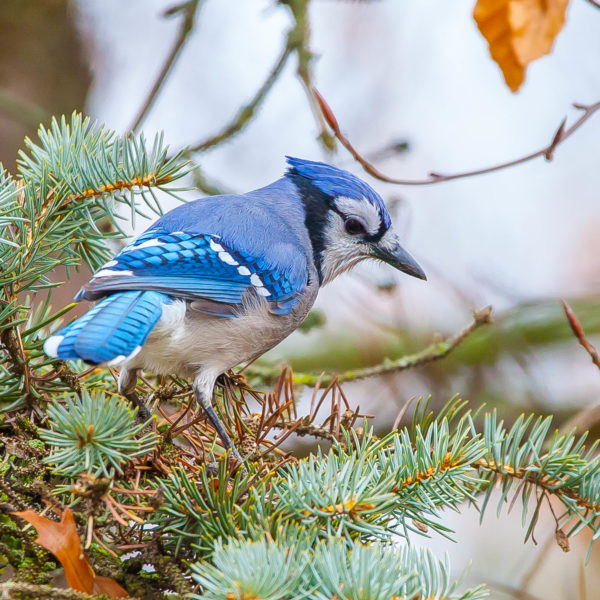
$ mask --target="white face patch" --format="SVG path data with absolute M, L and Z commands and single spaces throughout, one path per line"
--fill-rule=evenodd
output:
M 344 219 L 337 213 L 330 211 L 327 224 L 324 229 L 324 249 L 321 254 L 321 271 L 324 285 L 370 256 L 367 244 L 348 234 L 345 230 Z
M 366 199 L 359 199 L 361 200 L 340 196 L 334 200 L 336 208 L 346 217 L 352 217 L 356 218 L 363 224 L 368 235 L 374 235 L 378 233 L 380 229 L 382 221 L 382 217 L 378 208 Z
M 378 242 L 378 246 L 382 248 L 391 250 L 396 247 L 399 243 L 398 237 L 392 225 L 388 229 L 381 238 Z

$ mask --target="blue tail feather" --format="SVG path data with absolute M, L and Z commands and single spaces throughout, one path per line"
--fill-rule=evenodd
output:
M 46 354 L 63 359 L 81 359 L 92 364 L 108 363 L 112 361 L 121 362 L 135 353 L 145 342 L 149 334 L 161 317 L 163 305 L 171 301 L 168 295 L 152 291 L 126 291 L 110 295 L 103 299 L 87 313 L 46 340 L 44 347 Z

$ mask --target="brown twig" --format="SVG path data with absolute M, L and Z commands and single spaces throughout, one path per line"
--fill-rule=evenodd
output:
M 588 341 L 581 325 L 573 311 L 567 302 L 563 300 L 562 303 L 567 319 L 572 330 L 579 343 L 586 351 L 589 355 L 593 363 L 600 369 L 600 357 L 595 347 L 591 344 Z
M 156 80 L 139 112 L 135 118 L 131 127 L 131 131 L 136 131 L 144 120 L 152 107 L 158 95 L 182 50 L 186 43 L 194 27 L 195 19 L 200 0 L 190 0 L 183 4 L 170 9 L 165 12 L 166 17 L 179 12 L 183 13 L 183 17 L 177 37 L 173 46 Z
M 557 146 L 562 143 L 574 133 L 595 113 L 600 110 L 600 101 L 590 105 L 572 104 L 577 109 L 584 112 L 570 127 L 565 128 L 566 120 L 562 121 L 553 137 L 551 143 L 541 149 L 513 160 L 483 168 L 451 174 L 443 174 L 431 171 L 426 179 L 414 180 L 395 178 L 384 174 L 380 171 L 358 152 L 348 138 L 342 133 L 336 118 L 332 110 L 321 94 L 315 88 L 314 92 L 324 117 L 335 136 L 367 173 L 379 180 L 389 183 L 414 186 L 429 185 L 464 178 L 485 174 L 501 170 L 527 162 L 540 157 L 544 157 L 549 161 L 553 160 L 553 155 Z

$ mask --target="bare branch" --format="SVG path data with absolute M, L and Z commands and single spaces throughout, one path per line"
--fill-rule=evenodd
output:
M 320 105 L 323 115 L 334 135 L 364 169 L 368 173 L 375 178 L 388 183 L 416 186 L 428 185 L 490 173 L 521 164 L 540 157 L 545 157 L 548 162 L 552 160 L 555 148 L 569 137 L 576 131 L 595 113 L 600 109 L 600 101 L 589 105 L 575 104 L 572 106 L 584 112 L 570 127 L 565 129 L 565 121 L 562 122 L 553 137 L 551 143 L 541 149 L 516 159 L 488 167 L 452 174 L 443 174 L 432 171 L 426 179 L 416 180 L 401 179 L 388 176 L 382 173 L 357 151 L 348 138 L 342 133 L 334 113 L 321 94 L 315 88 L 314 93 Z
M 288 33 L 282 53 L 263 84 L 248 103 L 239 109 L 234 119 L 218 133 L 191 147 L 189 152 L 200 152 L 205 151 L 226 141 L 236 135 L 250 122 L 277 80 L 292 53 L 296 54 L 298 62 L 296 72 L 307 94 L 315 119 L 320 130 L 319 138 L 325 147 L 331 151 L 335 141 L 328 131 L 313 87 L 311 63 L 313 56 L 308 47 L 310 30 L 307 11 L 308 5 L 308 0 L 282 0 L 282 4 L 288 7 L 294 20 L 294 25 Z
M 12 598 L 14 594 L 20 596 L 23 594 L 28 597 L 34 597 L 39 599 L 56 600 L 94 600 L 98 595 L 90 595 L 69 589 L 60 589 L 45 585 L 40 585 L 23 582 L 8 581 L 0 584 L 0 594 L 4 597 Z M 8 593 L 8 596 L 3 595 Z
M 335 139 L 328 131 L 326 122 L 323 117 L 313 83 L 312 72 L 312 65 L 313 55 L 309 48 L 310 30 L 308 11 L 308 0 L 283 0 L 291 12 L 295 22 L 295 27 L 290 33 L 289 41 L 293 44 L 298 61 L 296 73 L 307 95 L 319 132 L 318 138 L 327 151 L 332 151 L 335 146 Z
M 474 313 L 474 319 L 471 324 L 453 336 L 441 342 L 434 343 L 418 353 L 401 357 L 395 360 L 386 360 L 382 363 L 371 367 L 347 371 L 338 375 L 321 375 L 302 373 L 293 373 L 293 384 L 314 386 L 318 383 L 322 386 L 327 386 L 334 381 L 341 383 L 398 372 L 423 365 L 443 358 L 451 352 L 474 331 L 483 325 L 491 323 L 492 319 L 491 315 L 492 307 L 488 306 Z M 264 367 L 253 365 L 246 370 L 246 375 L 258 377 L 265 384 L 276 382 L 282 370 L 276 367 Z
M 201 0 L 189 0 L 189 1 L 165 11 L 165 16 L 169 16 L 181 12 L 183 17 L 177 37 L 173 46 L 155 82 L 131 127 L 131 131 L 136 131 L 144 120 L 152 107 L 171 70 L 185 45 L 194 27 L 196 14 Z
M 188 149 L 192 152 L 200 152 L 205 151 L 229 139 L 242 130 L 252 118 L 260 105 L 264 100 L 281 73 L 292 51 L 292 47 L 288 41 L 276 63 L 264 82 L 255 95 L 246 105 L 240 108 L 233 120 L 218 133 Z

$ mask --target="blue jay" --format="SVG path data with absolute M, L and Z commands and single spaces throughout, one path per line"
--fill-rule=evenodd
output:
M 213 387 L 219 375 L 241 363 L 255 359 L 290 335 L 303 321 L 315 301 L 319 288 L 366 258 L 376 258 L 414 277 L 426 279 L 422 269 L 400 244 L 383 201 L 369 185 L 348 172 L 323 163 L 287 157 L 288 169 L 284 177 L 265 187 L 240 195 L 222 195 L 199 199 L 171 210 L 97 271 L 76 295 L 75 300 L 99 301 L 91 310 L 44 341 L 46 355 L 63 359 L 82 359 L 92 365 L 122 366 L 118 382 L 119 392 L 139 406 L 135 388 L 140 370 L 166 375 L 173 374 L 192 379 L 195 397 L 206 412 L 222 442 L 241 463 L 241 458 L 212 406 Z M 143 405 L 139 413 L 150 416 Z

